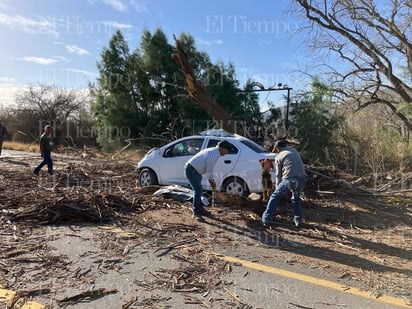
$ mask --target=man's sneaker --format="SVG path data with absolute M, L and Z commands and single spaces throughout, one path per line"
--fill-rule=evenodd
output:
M 39 175 L 39 171 L 33 170 L 33 174 L 37 175 L 38 176 Z
M 300 217 L 296 217 L 295 216 L 294 221 L 296 227 L 301 227 L 302 223 L 302 221 Z
M 202 215 L 197 212 L 194 212 L 192 216 L 195 220 L 202 222 L 206 220 L 202 217 Z
M 201 207 L 200 210 L 199 210 L 195 213 L 201 214 L 199 215 L 210 217 L 212 216 L 211 212 L 207 210 L 203 207 Z

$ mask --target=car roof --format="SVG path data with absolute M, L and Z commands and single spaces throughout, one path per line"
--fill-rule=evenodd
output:
M 230 133 L 222 129 L 212 129 L 210 130 L 206 130 L 199 133 L 199 135 L 204 136 L 225 137 L 232 137 L 241 136 L 236 134 Z
M 225 139 L 229 141 L 240 141 L 249 139 L 245 137 L 240 135 L 234 134 L 231 136 L 223 137 L 219 136 L 209 135 L 196 135 L 186 136 L 178 139 L 172 142 L 178 141 L 196 138 L 207 139 L 214 139 L 223 140 Z

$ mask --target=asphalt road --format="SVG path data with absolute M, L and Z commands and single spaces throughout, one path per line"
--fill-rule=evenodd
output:
M 81 301 L 70 303 L 69 308 L 76 309 L 85 309 L 120 308 L 133 299 L 140 300 L 139 305 L 129 308 L 208 308 L 230 308 L 223 305 L 222 300 L 233 302 L 232 308 L 368 308 L 374 309 L 409 308 L 402 299 L 381 295 L 377 298 L 367 292 L 343 282 L 334 282 L 328 279 L 326 274 L 314 269 L 311 276 L 309 270 L 291 266 L 286 268 L 284 261 L 270 260 L 270 251 L 262 247 L 239 246 L 235 252 L 208 252 L 212 254 L 217 254 L 220 258 L 233 263 L 232 271 L 221 279 L 230 282 L 230 291 L 224 290 L 211 291 L 205 294 L 168 292 L 161 289 L 143 289 L 135 282 L 149 281 L 160 269 L 172 269 L 177 267 L 177 261 L 169 257 L 173 250 L 160 256 L 157 250 L 149 249 L 144 245 L 136 245 L 137 239 L 129 239 L 130 249 L 120 268 L 101 272 L 99 266 L 104 256 L 99 241 L 102 237 L 102 233 L 127 235 L 125 231 L 115 228 L 104 229 L 96 226 L 60 226 L 58 227 L 47 227 L 47 236 L 52 236 L 48 244 L 52 249 L 51 254 L 57 256 L 61 255 L 68 257 L 70 268 L 74 271 L 78 269 L 90 269 L 90 274 L 99 273 L 98 277 L 87 283 L 79 280 L 78 287 L 71 282 L 50 300 L 50 295 L 34 298 L 38 303 L 47 305 L 51 308 L 61 308 L 56 301 L 79 294 L 79 289 L 83 291 L 101 289 L 114 290 L 118 292 L 88 301 Z M 188 297 L 198 300 L 204 300 L 209 306 L 202 306 L 198 303 L 188 305 Z M 265 249 L 265 261 L 258 261 L 256 257 L 261 256 Z M 150 298 L 160 300 L 158 304 L 149 303 Z
M 208 253 L 233 263 L 232 270 L 221 279 L 231 283 L 229 292 L 224 290 L 211 291 L 202 295 L 190 295 L 159 290 L 142 289 L 135 284 L 154 274 L 160 269 L 171 269 L 177 266 L 176 260 L 171 258 L 169 252 L 160 256 L 157 250 L 139 243 L 139 239 L 133 238 L 128 239 L 129 250 L 119 269 L 114 268 L 102 272 L 96 262 L 103 253 L 99 242 L 102 233 L 122 235 L 125 231 L 117 229 L 103 229 L 97 226 L 64 226 L 52 227 L 44 227 L 49 240 L 47 244 L 51 247 L 51 254 L 66 256 L 73 271 L 77 269 L 88 269 L 91 274 L 98 274 L 94 280 L 79 282 L 78 287 L 72 281 L 67 289 L 62 289 L 60 294 L 40 296 L 33 299 L 42 304 L 47 305 L 51 308 L 60 308 L 55 300 L 78 294 L 80 290 L 91 290 L 101 288 L 118 290 L 117 292 L 86 302 L 74 302 L 68 307 L 74 309 L 124 308 L 126 303 L 134 299 L 141 301 L 139 306 L 130 306 L 130 308 L 216 308 L 228 308 L 222 306 L 222 298 L 234 302 L 233 308 L 379 308 L 383 309 L 398 308 L 412 308 L 402 299 L 384 295 L 375 296 L 357 286 L 355 282 L 342 281 L 337 283 L 335 278 L 318 269 L 303 268 L 296 264 L 290 264 L 271 258 L 270 253 L 275 247 L 269 249 L 261 245 L 252 246 L 248 243 L 243 244 L 240 238 L 235 248 L 208 247 Z M 17 152 L 4 150 L 2 156 L 12 160 L 27 156 L 37 158 L 39 154 Z M 152 307 L 142 305 L 143 301 L 154 297 L 162 301 Z M 204 300 L 206 305 L 189 304 L 188 297 Z

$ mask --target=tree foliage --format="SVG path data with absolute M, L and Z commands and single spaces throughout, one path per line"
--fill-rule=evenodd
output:
M 131 55 L 127 44 L 121 32 L 117 31 L 109 42 L 109 47 L 104 49 L 101 54 L 102 61 L 98 64 L 98 68 L 100 75 L 97 81 L 99 87 L 91 88 L 91 95 L 94 100 L 92 108 L 96 121 L 97 132 L 97 138 L 98 142 L 107 147 L 112 146 L 112 140 L 131 138 L 131 132 L 136 132 L 136 124 L 139 119 L 140 113 L 140 107 L 137 103 L 140 95 L 141 89 L 133 86 L 135 85 L 134 81 L 138 78 L 140 72 L 133 70 L 131 64 L 137 60 L 135 55 Z
M 333 153 L 336 145 L 334 139 L 336 130 L 339 128 L 342 119 L 336 112 L 336 107 L 333 101 L 333 90 L 322 82 L 320 82 L 318 78 L 314 78 L 312 82 L 312 90 L 307 94 L 303 95 L 298 102 L 292 104 L 292 108 L 291 115 L 293 119 L 293 126 L 301 143 L 300 148 L 304 159 L 310 163 L 320 162 L 324 164 L 329 164 L 333 163 Z
M 103 49 L 98 67 L 100 74 L 96 85 L 91 85 L 90 89 L 93 99 L 92 109 L 96 122 L 99 144 L 107 150 L 114 146 L 118 146 L 128 140 L 144 140 L 146 144 L 155 136 L 167 139 L 173 139 L 184 135 L 196 133 L 214 125 L 212 120 L 205 110 L 196 105 L 185 90 L 185 79 L 178 64 L 171 56 L 177 51 L 173 46 L 169 44 L 165 35 L 161 29 L 157 29 L 153 34 L 147 30 L 143 30 L 140 47 L 131 52 L 121 32 L 117 31 L 109 42 L 109 46 Z M 195 77 L 223 109 L 235 119 L 244 119 L 257 104 L 257 97 L 238 97 L 239 83 L 236 79 L 234 65 L 221 63 L 213 64 L 206 53 L 197 51 L 192 36 L 183 33 L 178 40 L 186 53 Z M 242 100 L 246 100 L 248 104 L 243 104 Z

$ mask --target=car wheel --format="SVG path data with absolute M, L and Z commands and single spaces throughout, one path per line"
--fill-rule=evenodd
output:
M 226 180 L 225 181 L 223 185 L 222 191 L 227 193 L 231 195 L 243 196 L 247 196 L 249 195 L 249 191 L 247 186 L 245 182 L 241 179 L 236 177 L 233 177 Z
M 157 185 L 158 184 L 158 180 L 156 175 L 151 169 L 147 168 L 143 168 L 140 172 L 138 176 L 138 185 L 142 187 L 153 185 Z

